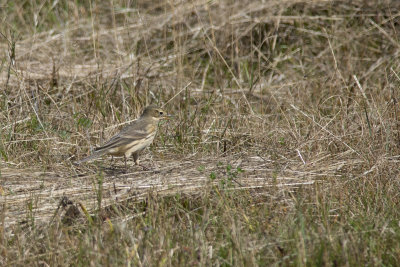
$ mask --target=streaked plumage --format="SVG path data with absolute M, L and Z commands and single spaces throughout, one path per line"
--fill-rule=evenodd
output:
M 158 121 L 166 116 L 163 110 L 153 105 L 151 105 L 145 108 L 141 116 L 136 120 L 122 129 L 119 133 L 115 135 L 101 147 L 96 148 L 94 152 L 89 156 L 75 163 L 80 164 L 95 159 L 105 154 L 115 156 L 123 156 L 125 160 L 125 168 L 126 166 L 126 159 L 132 155 L 137 166 L 138 164 L 138 157 L 140 152 L 152 143 L 156 134 Z

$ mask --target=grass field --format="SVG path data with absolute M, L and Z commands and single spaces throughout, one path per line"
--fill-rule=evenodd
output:
M 313 1 L 280 0 L 208 1 L 141 0 L 75 1 L 0 1 L 0 108 L 0 266 L 371 266 L 398 266 L 400 261 L 400 39 L 400 2 L 395 0 Z M 135 119 L 147 104 L 161 105 L 174 118 L 160 123 L 155 142 L 139 157 L 148 170 L 142 170 L 130 160 L 126 172 L 122 160 L 105 157 L 78 167 L 73 162 L 84 157 L 119 130 L 122 125 Z

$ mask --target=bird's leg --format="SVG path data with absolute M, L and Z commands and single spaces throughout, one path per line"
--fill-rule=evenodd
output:
M 127 159 L 125 155 L 124 156 L 125 170 L 127 169 Z
M 135 165 L 142 167 L 143 170 L 147 171 L 150 170 L 146 167 L 140 164 L 139 163 L 139 159 L 138 161 L 139 155 L 139 153 L 134 153 L 133 156 L 135 163 Z
M 133 160 L 134 158 L 135 165 L 139 165 L 139 162 L 138 157 L 139 157 L 138 153 L 134 153 L 133 156 Z

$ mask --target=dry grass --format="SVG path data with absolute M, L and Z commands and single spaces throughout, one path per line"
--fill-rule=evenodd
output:
M 400 155 L 399 93 L 400 75 L 399 55 L 400 5 L 397 1 L 272 1 L 119 1 L 38 1 L 1 2 L 0 73 L 1 94 L 0 133 L 1 178 L 0 183 L 0 265 L 85 265 L 168 266 L 341 265 L 397 265 L 400 259 L 399 167 Z M 151 103 L 162 105 L 175 119 L 162 123 L 154 144 L 141 157 L 143 164 L 151 167 L 148 172 L 132 166 L 126 173 L 122 172 L 122 162 L 103 159 L 78 168 L 71 163 L 111 136 L 123 124 L 136 118 L 142 108 Z

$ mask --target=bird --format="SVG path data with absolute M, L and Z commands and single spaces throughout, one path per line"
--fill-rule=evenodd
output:
M 124 156 L 125 168 L 127 170 L 127 160 L 132 154 L 136 166 L 139 165 L 139 153 L 151 144 L 153 141 L 157 131 L 159 121 L 167 117 L 165 111 L 155 105 L 148 105 L 143 111 L 139 118 L 123 128 L 120 132 L 113 136 L 102 146 L 94 149 L 94 152 L 89 156 L 74 163 L 78 165 L 85 162 L 93 160 L 104 155 L 119 156 Z

